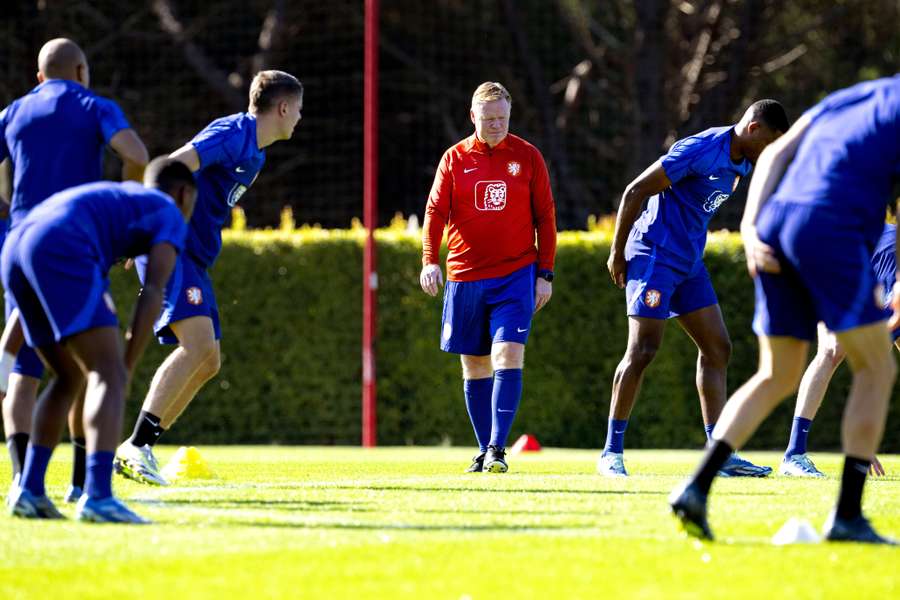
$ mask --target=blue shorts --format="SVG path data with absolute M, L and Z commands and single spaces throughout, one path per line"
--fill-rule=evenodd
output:
M 441 349 L 446 352 L 477 356 L 490 355 L 492 343 L 505 342 L 526 343 L 531 326 L 531 320 L 534 313 L 536 265 L 531 264 L 505 276 L 468 282 L 449 281 L 445 288 L 442 322 Z
M 71 336 L 91 329 L 103 327 L 116 327 L 118 323 L 106 273 L 93 257 L 94 251 L 90 244 L 50 228 L 32 226 L 27 228 L 18 228 L 9 235 L 8 243 L 2 254 L 2 276 L 4 287 L 12 296 L 20 312 L 26 341 L 33 348 L 39 348 L 62 341 Z
M 205 267 L 199 264 L 188 255 L 180 254 L 166 289 L 161 313 L 153 328 L 161 344 L 179 344 L 178 340 L 169 324 L 192 317 L 201 316 L 209 317 L 212 321 L 216 341 L 221 338 L 221 334 L 218 308 L 210 277 Z M 143 285 L 145 276 L 147 256 L 142 256 L 134 261 L 139 278 Z
M 883 307 L 884 298 L 876 298 L 877 280 L 871 264 L 871 244 L 859 226 L 814 207 L 769 201 L 763 208 L 758 219 L 757 228 L 760 239 L 775 248 L 781 267 L 779 274 L 760 273 L 756 280 L 756 309 L 753 325 L 756 335 L 787 336 L 810 341 L 815 340 L 817 322 L 822 321 L 830 331 L 839 332 L 885 320 L 890 314 Z
M 669 263 L 659 263 L 655 249 L 648 254 L 636 254 L 627 262 L 627 278 L 626 291 L 627 315 L 647 318 L 666 319 L 681 316 L 706 307 L 716 305 L 718 301 L 707 270 L 702 260 L 688 266 L 679 266 Z

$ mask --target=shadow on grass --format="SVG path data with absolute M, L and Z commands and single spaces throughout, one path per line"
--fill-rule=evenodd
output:
M 521 532 L 564 531 L 597 529 L 597 525 L 548 525 L 534 526 L 491 524 L 480 525 L 476 524 L 466 525 L 430 524 L 350 523 L 325 523 L 279 522 L 229 521 L 221 525 L 289 529 L 328 530 L 332 529 L 343 530 L 376 531 L 392 530 L 397 531 L 480 532 Z

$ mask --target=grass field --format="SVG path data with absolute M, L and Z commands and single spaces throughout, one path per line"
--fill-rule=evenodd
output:
M 791 516 L 809 519 L 818 530 L 834 500 L 838 480 L 802 481 L 783 478 L 718 480 L 711 503 L 711 523 L 720 541 L 707 545 L 684 538 L 667 512 L 666 495 L 700 458 L 697 451 L 628 451 L 628 467 L 634 475 L 626 480 L 607 480 L 594 474 L 595 451 L 551 450 L 512 459 L 509 474 L 459 474 L 472 454 L 468 449 L 430 448 L 202 447 L 218 479 L 164 488 L 150 488 L 116 479 L 116 492 L 157 524 L 146 527 L 84 525 L 76 522 L 33 522 L 0 517 L 0 598 L 396 598 L 500 599 L 541 598 L 900 598 L 900 549 L 831 544 L 774 547 L 770 537 Z M 869 483 L 864 506 L 883 533 L 900 536 L 900 456 L 882 457 L 889 477 Z M 56 500 L 62 495 L 69 474 L 69 447 L 61 446 L 51 467 L 48 492 Z M 840 457 L 819 453 L 816 464 L 831 475 L 839 473 Z M 748 453 L 747 457 L 775 466 L 775 453 Z M 8 481 L 8 461 L 1 461 L 0 479 Z M 162 463 L 175 451 L 170 447 L 158 451 Z

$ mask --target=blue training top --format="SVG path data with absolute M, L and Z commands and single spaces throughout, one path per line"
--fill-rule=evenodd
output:
M 191 142 L 200 157 L 200 168 L 196 175 L 198 190 L 197 202 L 190 224 L 190 231 L 186 245 L 187 253 L 205 268 L 211 267 L 220 253 L 222 244 L 221 230 L 229 215 L 230 209 L 234 207 L 256 178 L 265 161 L 265 152 L 258 148 L 256 132 L 256 118 L 248 113 L 239 113 L 215 120 L 193 138 Z
M 690 265 L 702 259 L 709 222 L 719 207 L 730 197 L 741 177 L 751 172 L 752 164 L 746 158 L 736 163 L 730 157 L 734 126 L 710 128 L 700 133 L 677 141 L 661 159 L 661 164 L 672 185 L 649 199 L 647 206 L 632 228 L 626 248 L 626 259 L 655 246 L 663 248 L 667 256 Z
M 877 280 L 884 287 L 882 300 L 885 305 L 889 302 L 892 295 L 892 290 L 896 277 L 897 266 L 896 255 L 896 225 L 885 224 L 883 231 L 875 247 L 871 262 Z
M 118 131 L 131 127 L 116 102 L 96 95 L 76 82 L 52 78 L 39 85 L 26 95 L 16 100 L 0 113 L 0 161 L 9 156 L 12 162 L 14 175 L 9 222 L 14 225 L 24 218 L 28 211 L 54 193 L 74 186 L 102 179 L 102 163 L 104 148 Z
M 840 216 L 842 221 L 851 227 L 861 227 L 868 242 L 873 246 L 882 231 L 886 205 L 891 201 L 892 179 L 900 174 L 900 75 L 861 83 L 833 93 L 805 113 L 812 121 L 772 199 L 786 203 L 810 205 Z
M 161 191 L 147 188 L 135 182 L 116 183 L 110 182 L 98 182 L 80 186 L 55 194 L 30 212 L 21 223 L 22 229 L 43 229 L 55 236 L 73 236 L 92 247 L 96 258 L 105 272 L 115 263 L 124 258 L 131 258 L 147 254 L 154 245 L 165 242 L 171 244 L 179 253 L 183 249 L 188 227 L 181 212 L 170 197 Z

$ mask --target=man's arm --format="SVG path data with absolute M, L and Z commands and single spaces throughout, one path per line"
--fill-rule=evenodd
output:
M 549 174 L 545 162 L 539 152 L 535 151 L 534 166 L 534 176 L 531 183 L 532 204 L 537 237 L 538 253 L 538 262 L 537 267 L 539 271 L 553 271 L 554 267 L 557 242 L 557 232 L 555 216 L 555 205 L 550 184 Z M 539 276 L 535 283 L 535 312 L 539 310 L 550 301 L 552 294 L 552 283 Z
M 148 254 L 148 260 L 145 281 L 136 305 L 131 325 L 125 335 L 126 346 L 124 357 L 125 364 L 130 378 L 153 332 L 153 326 L 161 310 L 164 291 L 176 263 L 177 253 L 175 248 L 169 243 L 163 242 L 153 246 Z
M 199 171 L 201 165 L 199 155 L 195 147 L 190 143 L 183 146 L 169 155 L 169 158 L 180 161 L 184 164 L 193 172 Z
M 780 268 L 773 249 L 759 240 L 756 229 L 756 221 L 760 210 L 776 189 L 795 154 L 812 121 L 808 115 L 803 115 L 785 134 L 766 148 L 759 157 L 749 188 L 741 225 L 741 233 L 744 243 L 749 273 L 754 277 L 758 271 L 778 273 Z
M 0 161 L 0 218 L 8 218 L 11 200 L 12 181 L 11 164 L 6 157 Z
M 149 161 L 148 151 L 140 138 L 133 129 L 121 129 L 110 138 L 109 144 L 123 162 L 122 175 L 122 180 L 142 181 L 144 170 Z
M 896 229 L 895 251 L 895 255 L 897 263 L 897 274 L 892 292 L 891 303 L 892 314 L 888 322 L 888 326 L 892 331 L 900 326 L 900 243 L 900 226 Z M 900 213 L 900 197 L 895 204 L 895 215 Z
M 661 192 L 670 186 L 671 182 L 664 169 L 660 158 L 629 184 L 623 194 L 617 214 L 610 255 L 607 264 L 613 282 L 620 288 L 624 288 L 627 267 L 624 255 L 625 248 L 629 234 L 639 214 L 644 202 L 652 196 Z
M 426 207 L 422 231 L 423 261 L 423 268 L 420 274 L 420 284 L 424 292 L 432 296 L 436 296 L 440 287 L 443 283 L 442 273 L 439 261 L 440 249 L 446 223 L 449 217 L 449 209 L 452 192 L 452 177 L 449 166 L 449 154 L 445 153 L 438 167 Z

